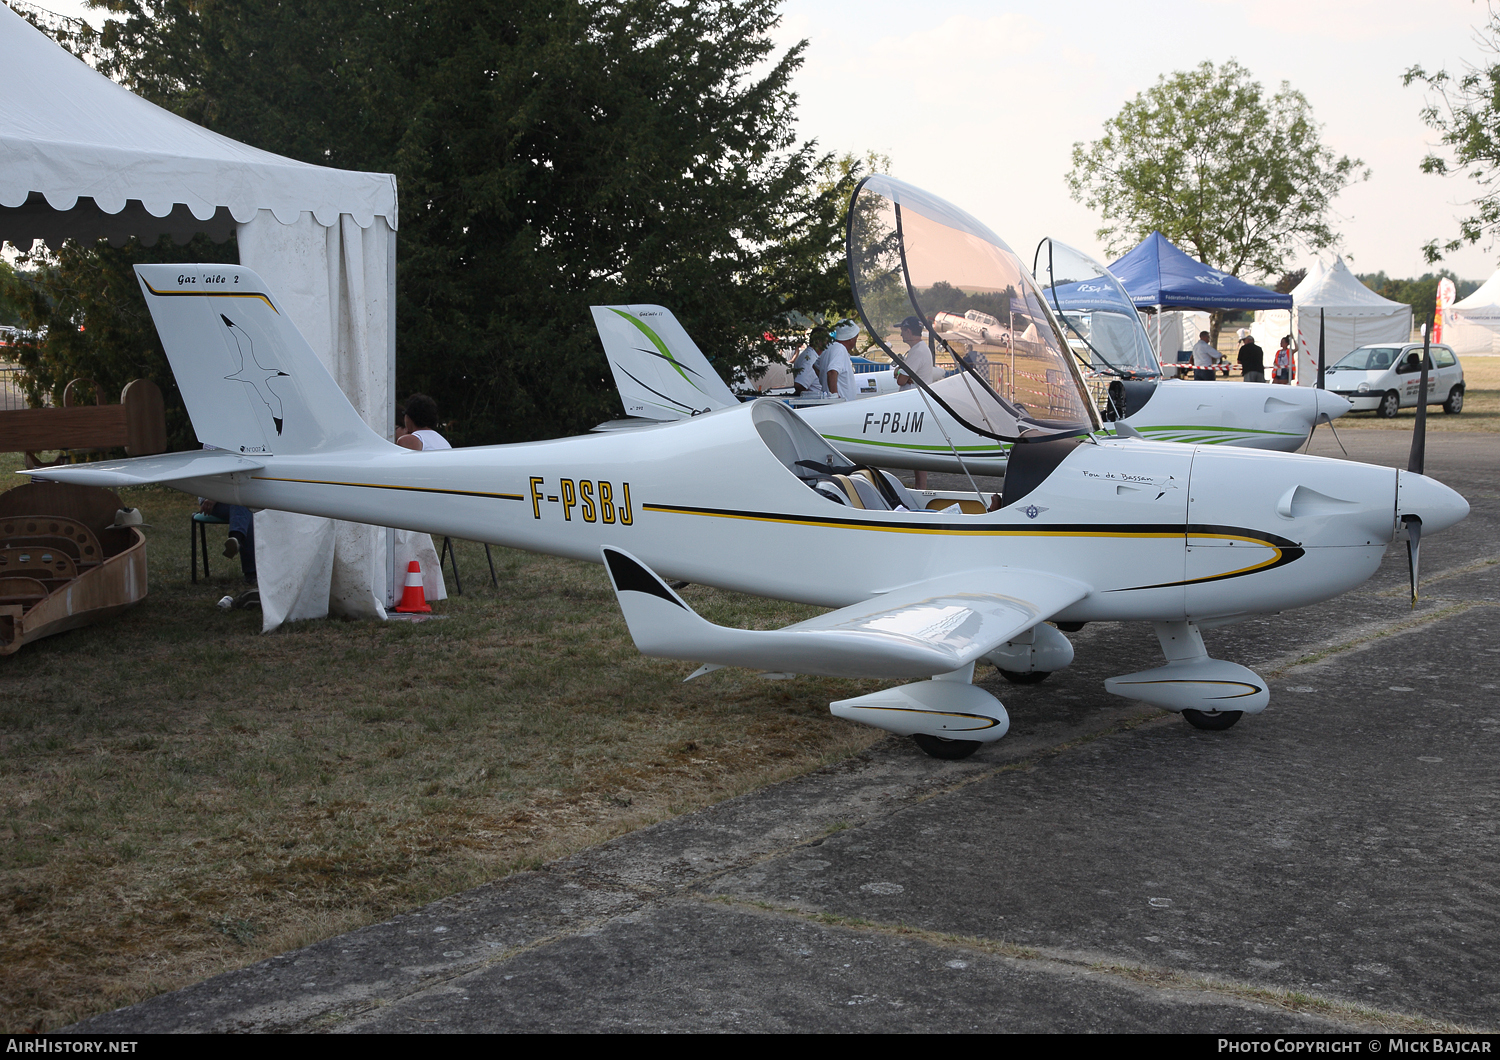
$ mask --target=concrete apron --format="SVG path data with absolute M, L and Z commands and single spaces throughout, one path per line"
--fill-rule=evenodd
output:
M 656 1030 L 1330 1031 L 1495 1028 L 1500 1017 L 1500 524 L 1500 435 L 1430 435 L 1427 470 L 1468 496 L 1474 511 L 1464 524 L 1424 541 L 1422 604 L 1408 610 L 1404 548 L 1398 541 L 1372 582 L 1330 604 L 1206 633 L 1211 653 L 1253 666 L 1273 682 L 1271 708 L 1223 733 L 1197 732 L 1177 718 L 1104 693 L 1103 677 L 1148 664 L 1158 653 L 1149 628 L 1098 623 L 1073 636 L 1079 661 L 1044 684 L 1022 688 L 981 677 L 1012 713 L 1012 733 L 963 763 L 936 762 L 894 737 L 844 764 L 640 831 L 550 866 L 74 1026 L 78 1032 L 277 1030 L 421 1031 Z M 1354 458 L 1405 466 L 1401 432 L 1345 432 Z M 1339 454 L 1323 428 L 1312 451 Z

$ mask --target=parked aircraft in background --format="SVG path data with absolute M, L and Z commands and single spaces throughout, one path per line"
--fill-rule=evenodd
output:
M 1037 273 L 1047 303 L 990 299 L 994 308 L 1011 316 L 1016 331 L 979 309 L 931 314 L 938 345 L 956 360 L 971 360 L 990 385 L 1002 386 L 1040 341 L 1038 327 L 1063 330 L 1109 432 L 1125 428 L 1157 440 L 1293 451 L 1302 446 L 1315 426 L 1343 415 L 1351 406 L 1343 397 L 1318 389 L 1242 383 L 1163 381 L 1160 366 L 1128 295 L 1104 266 L 1062 244 L 1047 239 L 1037 251 Z M 848 402 L 790 400 L 806 421 L 853 460 L 885 467 L 991 475 L 1004 474 L 1010 445 L 972 431 L 917 388 Z M 654 305 L 593 307 L 595 322 L 628 417 L 602 426 L 612 430 L 687 417 L 733 405 L 739 400 L 719 379 L 708 360 L 668 309 Z M 962 391 L 972 384 L 954 375 L 935 384 L 939 391 Z M 894 349 L 886 336 L 875 336 L 889 355 Z
M 1067 340 L 1046 311 L 1033 313 L 1038 335 L 997 387 L 973 371 L 921 388 L 925 398 L 976 435 L 1014 445 L 1000 505 L 995 511 L 927 510 L 891 476 L 859 466 L 780 401 L 760 400 L 642 429 L 522 444 L 416 453 L 382 439 L 359 417 L 257 274 L 239 265 L 137 265 L 136 271 L 199 438 L 217 449 L 33 470 L 34 477 L 117 487 L 159 482 L 224 502 L 400 527 L 605 563 L 636 645 L 649 655 L 780 672 L 901 679 L 907 683 L 831 704 L 834 714 L 914 737 L 929 754 L 956 759 L 1005 734 L 1009 718 L 998 699 L 972 683 L 976 663 L 989 661 L 1014 681 L 1033 682 L 1071 662 L 1073 646 L 1059 630 L 1099 619 L 1151 622 L 1166 664 L 1109 679 L 1109 691 L 1181 712 L 1198 728 L 1225 728 L 1270 702 L 1266 681 L 1241 664 L 1209 658 L 1200 630 L 1329 599 L 1368 579 L 1403 523 L 1414 542 L 1465 517 L 1469 506 L 1454 490 L 1414 472 L 1241 448 L 1177 445 L 1106 435 Z M 1034 308 L 1044 303 L 1028 271 L 997 235 L 959 208 L 886 176 L 861 181 L 852 198 L 848 249 L 857 305 L 872 334 L 883 337 L 938 283 L 974 291 L 1013 288 Z M 679 579 L 836 609 L 779 631 L 717 627 L 697 615 L 666 580 Z M 722 397 L 722 383 L 704 377 L 698 392 Z M 766 564 L 770 538 L 777 553 L 803 562 Z

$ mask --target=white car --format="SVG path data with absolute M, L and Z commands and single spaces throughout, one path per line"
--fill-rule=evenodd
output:
M 1375 411 L 1380 417 L 1393 418 L 1401 408 L 1415 408 L 1419 402 L 1420 373 L 1423 347 L 1421 343 L 1377 344 L 1360 347 L 1345 356 L 1327 370 L 1325 384 L 1327 389 L 1348 399 L 1353 406 L 1352 411 Z M 1442 345 L 1432 345 L 1428 368 L 1429 374 L 1426 404 L 1441 404 L 1445 413 L 1455 414 L 1462 411 L 1465 384 L 1461 365 L 1452 350 Z

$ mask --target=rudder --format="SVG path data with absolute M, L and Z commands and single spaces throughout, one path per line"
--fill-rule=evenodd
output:
M 256 272 L 239 265 L 164 265 L 135 265 L 137 276 L 199 440 L 214 447 L 244 454 L 290 454 L 371 446 L 382 441 L 359 415 Z
M 677 420 L 737 404 L 737 400 L 669 309 L 654 305 L 591 306 L 597 329 L 628 416 L 661 421 Z

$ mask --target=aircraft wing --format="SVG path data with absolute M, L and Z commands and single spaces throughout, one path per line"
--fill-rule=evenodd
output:
M 624 551 L 605 546 L 602 553 L 636 647 L 645 655 L 784 672 L 850 677 L 926 678 L 960 669 L 1091 593 L 1089 585 L 1042 571 L 1007 568 L 970 570 L 907 585 L 777 631 L 738 630 L 715 625 L 700 617 L 650 569 Z
M 39 480 L 63 482 L 116 489 L 126 487 L 201 478 L 262 469 L 265 463 L 225 450 L 193 450 L 113 461 L 38 468 L 21 472 Z

